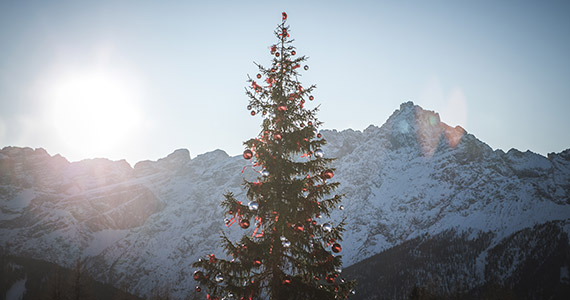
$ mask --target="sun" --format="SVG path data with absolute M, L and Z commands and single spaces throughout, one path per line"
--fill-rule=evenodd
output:
M 74 156 L 85 158 L 89 158 L 106 155 L 140 124 L 140 116 L 135 101 L 137 92 L 125 80 L 108 70 L 98 70 L 89 72 L 77 73 L 57 79 L 53 84 L 52 102 L 53 114 L 53 123 L 57 133 L 68 149 L 74 152 Z

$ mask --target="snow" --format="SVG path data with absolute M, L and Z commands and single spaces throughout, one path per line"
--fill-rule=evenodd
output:
M 424 110 L 410 102 L 401 105 L 382 127 L 371 126 L 362 132 L 353 130 L 321 130 L 328 143 L 323 149 L 326 157 L 337 157 L 335 179 L 341 183 L 338 192 L 346 194 L 342 203 L 346 210 L 333 212 L 331 218 L 318 221 L 336 223 L 346 216 L 348 222 L 342 243 L 343 262 L 345 267 L 425 233 L 433 236 L 448 230 L 467 232 L 469 237 L 475 238 L 481 233 L 491 232 L 494 238 L 491 245 L 520 230 L 549 221 L 570 220 L 570 191 L 567 184 L 570 179 L 570 156 L 554 154 L 546 158 L 534 153 L 512 150 L 507 153 L 495 151 L 472 135 L 464 133 L 457 144 L 446 142 L 445 135 L 449 130 L 436 113 Z M 253 228 L 244 230 L 235 225 L 227 229 L 223 224 L 224 213 L 219 205 L 225 192 L 233 192 L 238 200 L 247 201 L 242 185 L 243 178 L 250 180 L 260 175 L 248 167 L 242 175 L 241 170 L 252 163 L 238 156 L 232 158 L 220 149 L 191 158 L 187 150 L 178 150 L 167 157 L 155 162 L 147 161 L 135 165 L 134 169 L 124 163 L 105 160 L 90 160 L 77 163 L 62 163 L 57 170 L 46 168 L 31 189 L 22 191 L 17 197 L 6 202 L 0 215 L 6 221 L 0 229 L 0 243 L 9 241 L 23 253 L 62 264 L 64 257 L 85 257 L 93 263 L 93 273 L 100 280 L 131 284 L 135 292 L 146 295 L 152 287 L 148 283 L 152 278 L 182 288 L 173 294 L 185 295 L 185 281 L 192 271 L 191 263 L 211 252 L 224 257 L 218 243 L 221 230 L 235 241 L 244 234 L 251 234 Z M 476 260 L 477 280 L 483 280 L 487 251 L 482 251 Z M 131 280 L 106 277 L 110 268 L 117 274 L 134 274 Z M 0 154 L 14 160 L 17 155 L 17 148 Z M 39 161 L 30 167 L 32 171 L 51 163 Z M 55 186 L 62 187 L 54 192 L 45 190 Z M 563 228 L 570 235 L 570 221 Z M 120 227 L 128 219 L 133 222 Z M 17 212 L 5 215 L 4 210 Z M 32 202 L 33 196 L 43 198 Z
M 107 248 L 114 244 L 118 241 L 123 238 L 128 234 L 130 230 L 119 230 L 105 229 L 107 230 L 102 230 L 98 232 L 93 233 L 93 236 L 88 247 L 83 251 L 84 256 L 96 256 L 98 255 Z
M 35 198 L 36 194 L 33 189 L 25 189 L 19 193 L 15 197 L 8 201 L 2 204 L 3 208 L 13 211 L 19 212 L 21 211 L 30 204 L 33 199 Z
M 19 300 L 23 299 L 24 296 L 26 291 L 25 284 L 27 280 L 28 279 L 23 279 L 14 283 L 9 289 L 6 294 L 6 300 Z

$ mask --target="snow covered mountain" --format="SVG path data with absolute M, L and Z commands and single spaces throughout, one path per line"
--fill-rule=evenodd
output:
M 193 293 L 192 262 L 209 253 L 223 256 L 219 247 L 219 234 L 223 229 L 236 239 L 248 230 L 224 226 L 224 213 L 219 206 L 223 193 L 230 191 L 247 202 L 241 185 L 243 178 L 251 179 L 258 176 L 249 162 L 239 156 L 231 157 L 219 149 L 191 159 L 188 150 L 181 149 L 160 160 L 139 162 L 132 169 L 126 162 L 97 159 L 71 163 L 59 155 L 51 156 L 43 149 L 6 147 L 0 151 L 0 243 L 10 254 L 45 260 L 70 267 L 76 258 L 86 258 L 93 276 L 116 286 L 127 283 L 138 295 L 148 295 L 153 288 L 167 286 L 173 296 L 181 298 Z M 337 222 L 346 216 L 348 222 L 341 253 L 346 267 L 383 252 L 433 238 L 460 239 L 463 244 L 485 237 L 485 241 L 472 257 L 463 257 L 472 261 L 469 272 L 457 270 L 470 286 L 482 285 L 491 278 L 511 278 L 522 262 L 514 261 L 500 269 L 495 268 L 497 246 L 506 244 L 519 232 L 555 222 L 566 239 L 562 247 L 570 248 L 567 237 L 570 232 L 570 149 L 546 157 L 530 152 L 494 150 L 460 127 L 453 128 L 440 121 L 438 114 L 408 102 L 400 106 L 382 127 L 371 126 L 363 131 L 321 131 L 328 144 L 324 149 L 326 157 L 337 157 L 335 179 L 341 183 L 339 192 L 346 194 L 343 205 L 345 209 L 336 211 L 331 221 Z M 562 281 L 564 266 L 568 272 L 570 262 L 569 258 L 560 269 Z

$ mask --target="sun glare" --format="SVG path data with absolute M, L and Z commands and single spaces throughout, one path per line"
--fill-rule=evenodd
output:
M 124 138 L 136 128 L 140 120 L 139 112 L 134 104 L 136 93 L 125 81 L 109 72 L 92 72 L 59 79 L 54 83 L 53 104 L 53 114 L 54 122 L 57 132 L 68 148 L 79 157 L 88 158 L 107 154 Z

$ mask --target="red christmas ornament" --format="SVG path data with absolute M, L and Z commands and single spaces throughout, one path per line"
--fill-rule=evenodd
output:
M 287 278 L 283 280 L 282 283 L 283 285 L 287 285 L 291 283 L 291 280 Z
M 302 232 L 304 231 L 304 228 L 302 224 L 296 224 L 294 228 L 295 231 Z
M 277 49 L 276 45 L 272 45 L 271 48 L 271 53 L 273 53 L 277 51 Z
M 233 210 L 229 210 L 227 213 L 227 214 L 232 215 L 233 215 Z
M 259 79 L 263 76 L 261 74 L 257 74 L 257 76 L 255 76 Z
M 251 113 L 251 116 L 255 116 L 256 112 L 255 111 L 251 111 L 250 115 Z
M 332 248 L 331 248 L 334 253 L 339 253 L 342 249 L 340 244 L 336 243 L 335 242 L 332 246 Z
M 279 51 L 278 53 L 277 51 L 275 54 L 276 57 L 279 57 L 280 55 Z
M 313 125 L 311 121 L 309 121 L 308 124 L 308 126 L 312 126 Z
M 314 100 L 314 96 L 310 95 L 312 96 L 309 96 L 309 100 L 312 100 L 310 101 Z
M 293 50 L 291 53 L 291 55 L 296 55 L 296 51 Z
M 287 16 L 286 12 L 282 12 L 282 19 L 284 22 L 287 18 Z
M 216 258 L 214 254 L 210 254 L 209 257 L 209 262 L 212 263 L 216 262 L 217 259 Z
M 278 111 L 286 111 L 287 109 L 288 108 L 284 105 L 281 105 L 277 107 Z
M 255 259 L 253 262 L 253 266 L 256 266 L 257 267 L 261 265 L 261 260 L 259 259 Z
M 240 227 L 244 229 L 245 229 L 249 228 L 250 224 L 249 220 L 245 219 L 241 219 L 243 220 L 240 220 Z
M 334 283 L 336 276 L 334 274 L 330 274 L 326 276 L 326 281 L 329 283 Z
M 274 139 L 277 140 L 281 140 L 282 137 L 281 134 L 277 133 L 275 134 L 274 135 Z
M 321 177 L 324 179 L 329 179 L 333 178 L 334 174 L 332 170 L 328 169 L 326 170 L 321 173 Z
M 197 292 L 201 292 L 201 287 L 197 286 L 195 288 L 196 293 Z
M 198 270 L 194 272 L 193 275 L 194 280 L 199 281 L 203 279 L 204 277 L 203 273 L 200 271 Z
M 247 149 L 243 152 L 243 157 L 248 160 L 252 158 L 253 156 L 253 152 L 251 150 Z
M 317 138 L 321 138 L 322 136 L 319 132 L 317 135 Z

